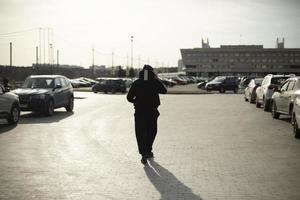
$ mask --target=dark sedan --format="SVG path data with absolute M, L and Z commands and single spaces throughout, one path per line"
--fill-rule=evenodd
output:
M 112 79 L 107 79 L 103 80 L 99 83 L 96 84 L 92 86 L 92 90 L 94 93 L 101 92 L 107 93 L 109 92 L 113 93 L 113 94 L 117 92 L 126 93 L 126 86 L 125 82 L 121 79 L 116 79 L 110 78 Z

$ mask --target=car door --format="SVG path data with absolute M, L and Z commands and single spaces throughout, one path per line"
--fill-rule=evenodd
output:
M 278 111 L 286 113 L 286 109 L 285 109 L 287 102 L 287 98 L 286 98 L 288 94 L 286 93 L 288 93 L 287 88 L 288 90 L 288 86 L 290 82 L 291 81 L 286 81 L 286 83 L 285 81 L 281 87 L 280 86 L 280 91 L 278 95 L 277 99 L 275 99 L 276 104 L 277 108 Z
M 70 92 L 67 81 L 66 82 L 65 78 L 59 78 L 61 82 L 62 86 L 62 97 L 61 101 L 63 102 L 61 102 L 63 106 L 67 105 L 69 101 L 70 93 Z
M 284 100 L 283 111 L 284 112 L 289 114 L 290 110 L 290 104 L 292 100 L 292 96 L 294 92 L 294 88 L 296 81 L 294 80 L 290 80 L 289 83 L 287 90 L 285 93 L 284 97 L 283 95 Z
M 63 91 L 62 84 L 60 78 L 55 78 L 54 83 L 54 88 L 53 95 L 55 107 L 61 107 L 63 104 Z
M 268 81 L 268 77 L 265 77 L 260 87 L 257 88 L 256 92 L 257 96 L 257 100 L 260 102 L 262 102 L 263 97 L 264 89 L 266 86 Z

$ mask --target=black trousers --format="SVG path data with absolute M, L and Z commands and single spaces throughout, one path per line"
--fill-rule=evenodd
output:
M 135 110 L 135 130 L 136 136 L 139 152 L 142 156 L 151 152 L 152 150 L 152 146 L 156 136 L 157 132 L 157 121 L 159 114 L 158 110 L 157 109 L 153 109 L 151 110 Z

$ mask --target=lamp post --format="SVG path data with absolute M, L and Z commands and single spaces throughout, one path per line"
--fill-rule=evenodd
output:
M 135 37 L 131 36 L 131 68 L 133 68 L 133 38 Z

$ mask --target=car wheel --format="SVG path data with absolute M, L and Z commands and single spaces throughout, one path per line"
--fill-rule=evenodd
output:
M 280 115 L 281 114 L 277 112 L 277 107 L 275 102 L 273 102 L 272 105 L 272 110 L 271 114 L 272 112 L 272 116 L 274 119 L 278 119 Z
M 93 92 L 96 93 L 97 93 L 97 91 L 94 87 L 93 89 Z
M 54 101 L 50 100 L 48 102 L 48 106 L 47 104 L 45 112 L 46 116 L 52 116 L 54 113 L 54 107 L 53 102 Z
M 220 93 L 225 93 L 225 90 L 222 86 L 219 90 Z
M 20 114 L 20 109 L 17 105 L 13 105 L 11 109 L 10 115 L 7 120 L 8 120 L 8 123 L 12 125 L 17 124 L 19 120 Z
M 270 107 L 266 100 L 264 98 L 263 102 L 263 106 L 264 110 L 263 108 L 264 111 L 269 111 L 270 108 L 268 107 Z
M 255 103 L 255 99 L 253 93 L 252 95 L 251 93 L 249 102 L 250 104 Z
M 238 88 L 234 88 L 233 92 L 236 94 L 237 92 L 238 94 Z
M 106 95 L 108 93 L 105 89 L 104 92 Z
M 258 100 L 258 98 L 256 98 L 256 108 L 260 108 L 261 106 L 261 105 Z
M 68 104 L 65 108 L 67 112 L 72 112 L 74 107 L 74 99 L 75 98 L 71 97 L 70 96 Z
M 114 90 L 113 88 L 111 91 L 112 94 L 115 94 L 116 92 L 115 88 Z
M 295 113 L 293 113 L 292 117 L 293 131 L 295 134 L 295 138 L 298 138 L 299 140 L 300 136 L 300 130 L 297 123 L 295 115 Z

